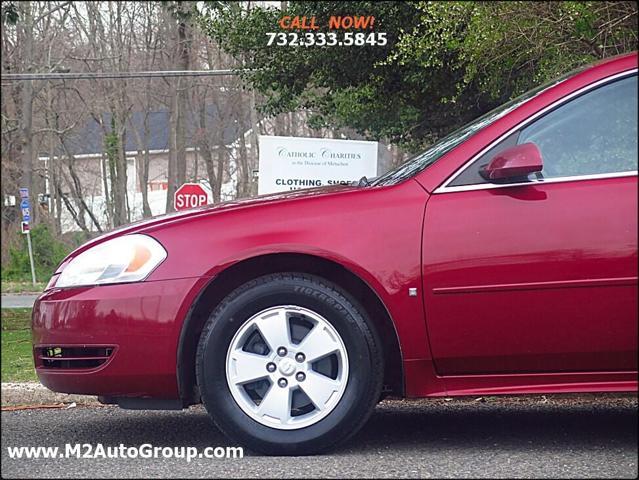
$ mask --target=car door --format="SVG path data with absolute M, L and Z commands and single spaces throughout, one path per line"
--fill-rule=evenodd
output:
M 635 72 L 594 84 L 507 134 L 436 191 L 426 205 L 423 241 L 423 274 L 425 307 L 431 349 L 439 375 L 637 370 L 637 77 Z M 489 183 L 477 173 L 500 149 L 528 142 L 538 145 L 544 162 L 544 171 L 527 179 L 499 185 Z

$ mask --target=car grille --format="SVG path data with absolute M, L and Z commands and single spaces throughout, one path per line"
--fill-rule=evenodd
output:
M 93 369 L 99 367 L 107 362 L 112 355 L 115 349 L 113 346 L 93 346 L 89 347 L 67 346 L 48 346 L 36 348 L 36 366 L 41 368 L 54 369 Z

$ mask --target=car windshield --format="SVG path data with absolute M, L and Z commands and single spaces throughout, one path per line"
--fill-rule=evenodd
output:
M 396 184 L 413 176 L 435 162 L 477 132 L 505 115 L 530 99 L 583 69 L 582 67 L 550 82 L 546 83 L 523 94 L 494 109 L 451 133 L 437 142 L 426 150 L 410 158 L 404 163 L 371 182 L 372 186 Z

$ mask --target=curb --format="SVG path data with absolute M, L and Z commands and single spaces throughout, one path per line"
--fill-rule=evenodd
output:
M 2 382 L 1 387 L 1 400 L 2 406 L 31 405 L 46 405 L 64 403 L 73 403 L 87 405 L 102 405 L 98 401 L 96 396 L 56 393 L 51 391 L 39 383 L 35 382 Z

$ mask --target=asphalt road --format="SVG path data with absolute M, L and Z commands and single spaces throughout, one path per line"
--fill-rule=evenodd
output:
M 32 308 L 39 294 L 5 294 L 1 296 L 1 308 Z
M 62 446 L 68 443 L 138 446 L 147 443 L 157 446 L 194 446 L 200 448 L 233 445 L 212 425 L 201 406 L 182 412 L 156 412 L 126 411 L 111 407 L 81 407 L 65 410 L 31 410 L 2 413 L 2 477 L 56 478 L 60 477 L 119 478 L 134 477 L 258 477 L 262 478 L 313 477 L 547 477 L 555 478 L 594 477 L 637 478 L 637 399 L 629 396 L 581 397 L 572 400 L 562 397 L 545 402 L 541 396 L 528 399 L 519 398 L 481 401 L 461 400 L 390 401 L 380 404 L 366 427 L 353 439 L 330 454 L 310 457 L 265 457 L 246 452 L 243 459 L 196 459 L 188 463 L 183 459 L 51 459 L 13 460 L 8 458 L 7 446 Z

